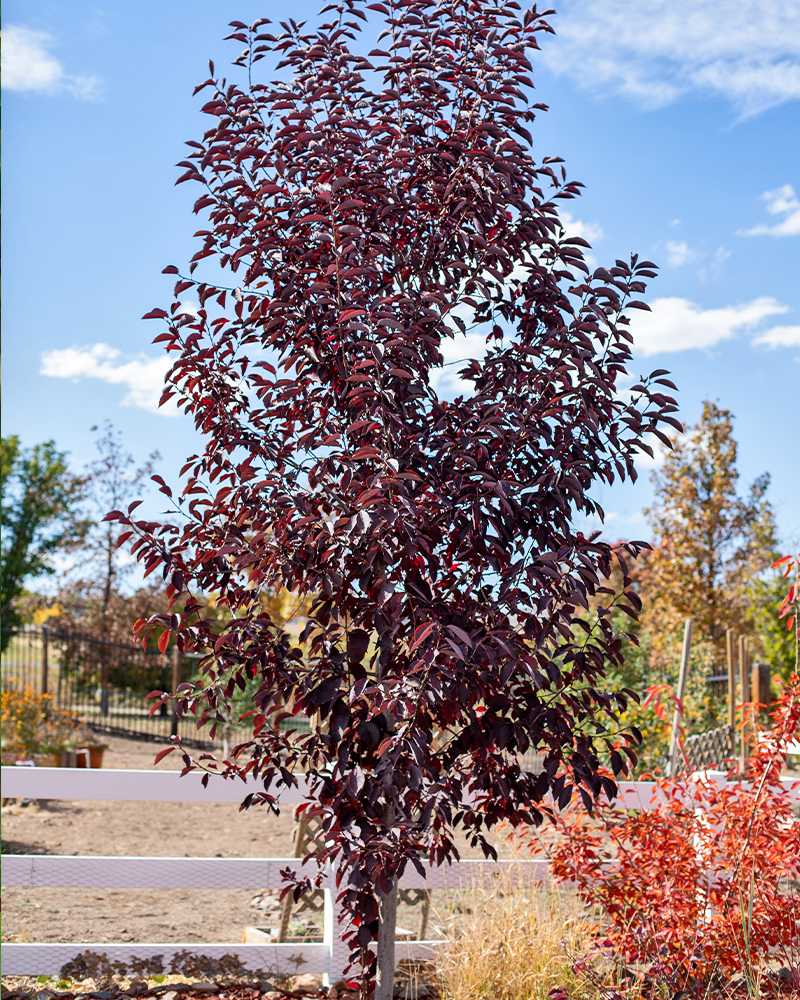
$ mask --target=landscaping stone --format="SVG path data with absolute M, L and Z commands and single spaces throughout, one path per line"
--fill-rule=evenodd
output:
M 314 974 L 303 974 L 293 978 L 293 983 L 292 990 L 297 991 L 304 989 L 312 989 L 316 991 L 321 985 L 321 976 Z

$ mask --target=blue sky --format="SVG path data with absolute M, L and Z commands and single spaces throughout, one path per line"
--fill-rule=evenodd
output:
M 733 410 L 743 487 L 764 471 L 772 473 L 771 497 L 786 544 L 800 540 L 800 390 L 800 4 L 791 0 L 704 0 L 566 0 L 552 21 L 557 37 L 545 37 L 533 68 L 538 100 L 551 106 L 534 127 L 534 155 L 562 155 L 571 176 L 586 183 L 585 196 L 568 206 L 573 231 L 588 237 L 599 265 L 636 251 L 662 266 L 647 295 L 654 313 L 636 315 L 636 375 L 661 367 L 673 371 L 684 421 L 695 422 L 705 397 Z M 91 426 L 110 418 L 140 461 L 156 447 L 163 457 L 159 470 L 169 481 L 198 443 L 188 419 L 155 410 L 166 361 L 151 339 L 159 330 L 138 317 L 171 299 L 171 280 L 160 272 L 168 263 L 184 264 L 195 250 L 191 185 L 173 187 L 187 139 L 197 138 L 206 126 L 192 87 L 206 78 L 209 57 L 221 73 L 242 46 L 223 40 L 229 19 L 313 17 L 319 4 L 140 0 L 133 4 L 6 0 L 3 11 L 5 294 L 3 434 L 18 433 L 26 445 L 53 437 L 79 467 L 94 457 Z M 641 510 L 652 497 L 646 469 L 636 486 L 598 488 L 610 537 L 648 537 Z

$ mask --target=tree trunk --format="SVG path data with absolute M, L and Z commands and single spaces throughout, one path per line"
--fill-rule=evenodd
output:
M 392 1000 L 394 983 L 395 957 L 395 942 L 398 889 L 398 881 L 396 877 L 393 881 L 393 886 L 389 894 L 380 898 L 379 903 L 379 928 L 377 946 L 377 967 L 374 1000 Z

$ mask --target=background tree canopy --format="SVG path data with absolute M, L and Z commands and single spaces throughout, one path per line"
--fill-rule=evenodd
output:
M 22 621 L 17 601 L 23 591 L 25 580 L 55 573 L 55 554 L 73 551 L 85 537 L 90 524 L 80 513 L 80 505 L 85 493 L 86 479 L 69 471 L 66 453 L 58 451 L 53 440 L 22 450 L 17 436 L 2 437 L 0 486 L 2 490 L 2 569 L 0 573 L 0 594 L 4 649 L 10 635 L 8 631 Z

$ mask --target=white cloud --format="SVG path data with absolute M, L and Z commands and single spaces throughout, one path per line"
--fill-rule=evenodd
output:
M 591 244 L 594 244 L 602 239 L 604 234 L 602 229 L 598 224 L 576 219 L 567 211 L 560 209 L 559 214 L 560 220 L 566 232 L 567 237 L 581 237 Z M 583 256 L 588 268 L 596 268 L 598 263 L 597 258 L 587 249 L 583 247 Z
M 47 376 L 71 379 L 76 382 L 84 378 L 98 379 L 107 383 L 126 386 L 128 390 L 122 401 L 122 405 L 137 407 L 161 415 L 178 416 L 180 412 L 172 399 L 163 407 L 159 408 L 158 403 L 164 387 L 164 378 L 171 365 L 171 360 L 165 355 L 153 358 L 143 354 L 124 360 L 119 350 L 103 343 L 87 346 L 53 350 L 43 353 L 40 373 Z
M 2 89 L 23 92 L 31 92 L 50 95 L 66 92 L 81 100 L 90 100 L 98 97 L 100 93 L 100 82 L 95 76 L 67 74 L 58 60 L 47 51 L 54 45 L 54 39 L 48 33 L 14 25 L 3 27 L 2 44 Z
M 660 353 L 707 348 L 734 337 L 737 331 L 754 326 L 769 316 L 785 313 L 789 308 L 770 297 L 761 297 L 747 303 L 714 309 L 705 309 L 684 298 L 671 297 L 656 299 L 651 305 L 651 312 L 637 312 L 631 319 L 631 327 L 637 352 L 644 356 Z
M 602 229 L 597 223 L 588 223 L 573 217 L 569 212 L 562 210 L 559 211 L 559 217 L 568 237 L 581 237 L 591 244 L 601 240 L 604 234 Z
M 554 25 L 558 36 L 543 49 L 543 56 L 555 73 L 571 75 L 584 88 L 604 92 L 620 92 L 648 107 L 662 107 L 689 93 L 720 95 L 731 101 L 744 117 L 800 96 L 800 5 L 794 0 L 728 0 L 723 6 L 716 0 L 566 0 Z
M 765 192 L 760 198 L 766 202 L 767 212 L 772 215 L 781 215 L 785 216 L 781 221 L 771 226 L 762 224 L 745 231 L 740 231 L 739 235 L 751 236 L 762 235 L 770 235 L 775 237 L 800 235 L 800 200 L 791 184 L 787 184 L 775 190 Z
M 652 470 L 660 467 L 663 463 L 668 452 L 667 447 L 657 438 L 653 435 L 645 435 L 645 441 L 653 449 L 653 457 L 644 452 L 640 452 L 635 456 L 634 463 L 639 470 Z
M 465 367 L 468 360 L 474 358 L 480 360 L 486 355 L 488 348 L 486 337 L 486 330 L 484 326 L 483 332 L 456 333 L 452 339 L 441 339 L 440 348 L 444 363 L 443 367 L 430 370 L 430 383 L 435 392 L 441 397 L 449 397 L 457 395 L 470 395 L 474 390 L 473 383 L 462 379 L 458 373 Z M 468 324 L 472 320 L 466 316 L 466 310 L 457 310 L 453 312 L 459 312 Z
M 753 345 L 765 345 L 771 348 L 782 347 L 800 347 L 800 326 L 777 326 L 768 330 L 753 340 Z
M 181 301 L 179 308 L 177 311 L 178 314 L 185 314 L 197 317 L 199 313 L 200 307 L 199 299 L 187 299 Z
M 667 262 L 670 267 L 676 268 L 681 266 L 697 256 L 696 252 L 692 250 L 686 242 L 676 242 L 671 240 L 666 242 L 666 247 L 668 255 Z

